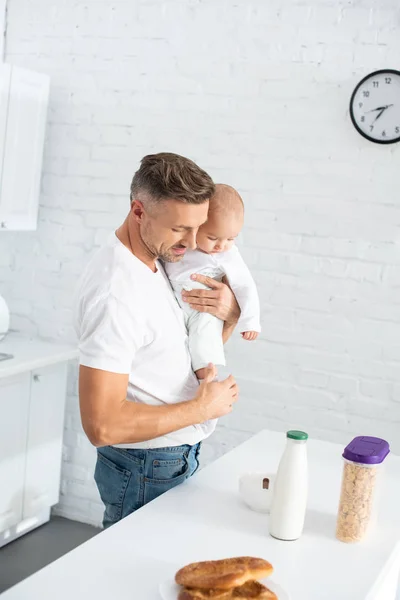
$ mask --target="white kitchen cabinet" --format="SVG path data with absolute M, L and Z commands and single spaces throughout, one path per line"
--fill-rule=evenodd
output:
M 0 156 L 2 160 L 0 192 L 0 229 L 9 230 L 36 230 L 46 122 L 49 93 L 49 79 L 47 75 L 34 72 L 14 66 L 3 64 L 0 70 Z
M 28 372 L 19 375 L 0 380 L 0 405 L 2 409 L 0 423 L 0 531 L 6 530 L 14 526 L 22 520 L 24 492 L 27 430 L 29 406 L 30 376 Z
M 0 547 L 49 520 L 51 507 L 58 503 L 59 495 L 67 374 L 67 361 L 77 356 L 75 348 L 11 335 L 0 343 L 0 352 L 12 354 L 14 358 L 0 362 L 0 406 L 1 410 L 0 427 Z
M 31 385 L 29 419 L 27 440 L 25 480 L 23 506 L 23 519 L 30 518 L 43 511 L 47 507 L 52 506 L 58 502 L 59 496 L 64 414 L 65 395 L 67 374 L 67 363 L 62 363 L 54 366 L 33 370 L 31 378 Z

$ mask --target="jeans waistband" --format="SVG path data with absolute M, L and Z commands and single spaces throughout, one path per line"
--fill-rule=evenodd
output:
M 188 452 L 192 449 L 197 449 L 201 443 L 199 443 L 192 446 L 187 444 L 185 445 L 167 447 L 144 449 L 121 448 L 117 448 L 118 450 L 122 450 L 134 456 L 140 457 L 150 453 L 172 453 L 180 454 Z

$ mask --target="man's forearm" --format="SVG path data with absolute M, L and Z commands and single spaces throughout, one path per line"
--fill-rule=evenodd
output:
M 126 401 L 122 404 L 120 417 L 118 420 L 118 425 L 114 430 L 113 435 L 122 441 L 111 443 L 132 443 L 145 441 L 153 439 L 199 423 L 201 419 L 198 408 L 194 399 L 190 401 L 160 406 L 152 406 Z
M 229 339 L 234 331 L 235 328 L 237 324 L 237 322 L 233 323 L 224 322 L 223 330 L 222 335 L 223 343 L 225 344 Z
M 207 419 L 196 398 L 181 403 L 157 406 L 146 405 L 127 400 L 126 395 L 128 383 L 128 375 L 121 375 L 84 366 L 80 366 L 79 386 L 80 406 L 83 427 L 90 441 L 96 446 L 102 446 L 147 441 L 195 424 L 201 423 Z
M 115 411 L 114 416 L 109 415 L 108 422 L 93 429 L 86 431 L 91 442 L 96 446 L 136 443 L 153 439 L 198 423 L 202 420 L 198 408 L 193 400 L 176 404 L 159 406 L 151 406 L 125 400 L 120 405 L 120 409 Z

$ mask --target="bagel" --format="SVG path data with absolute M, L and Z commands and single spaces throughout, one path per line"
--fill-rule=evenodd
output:
M 275 594 L 265 586 L 257 581 L 249 581 L 239 587 L 236 587 L 230 590 L 223 590 L 213 589 L 209 590 L 189 588 L 184 588 L 180 593 L 177 600 L 261 600 L 278 600 Z
M 211 590 L 229 590 L 241 586 L 247 582 L 253 580 L 262 579 L 269 576 L 273 571 L 272 565 L 264 559 L 251 557 L 239 557 L 220 560 L 199 562 L 190 564 L 184 567 L 177 572 L 175 578 L 176 583 L 187 588 L 193 588 Z

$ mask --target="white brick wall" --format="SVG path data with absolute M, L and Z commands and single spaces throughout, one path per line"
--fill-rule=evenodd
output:
M 11 306 L 14 327 L 54 339 L 74 340 L 71 324 L 71 293 L 87 256 L 123 218 L 128 208 L 129 182 L 141 156 L 151 151 L 170 150 L 191 156 L 216 179 L 238 186 L 247 205 L 244 251 L 258 282 L 261 296 L 264 328 L 260 341 L 251 345 L 237 339 L 229 346 L 229 364 L 241 383 L 241 402 L 205 447 L 204 459 L 209 461 L 262 428 L 306 427 L 313 436 L 345 442 L 355 433 L 372 433 L 389 438 L 395 451 L 399 452 L 400 392 L 400 224 L 398 164 L 400 147 L 380 147 L 364 141 L 354 130 L 348 118 L 348 99 L 358 79 L 376 68 L 397 67 L 400 54 L 400 10 L 397 0 L 273 0 L 266 2 L 207 0 L 99 1 L 9 0 L 7 61 L 51 74 L 52 85 L 38 232 L 0 235 L 0 287 Z M 95 523 L 100 521 L 101 509 L 92 479 L 94 454 L 81 430 L 77 403 L 76 366 L 71 369 L 65 436 L 61 514 Z

